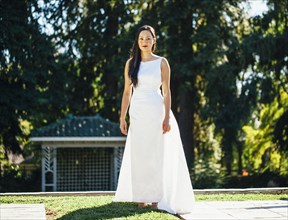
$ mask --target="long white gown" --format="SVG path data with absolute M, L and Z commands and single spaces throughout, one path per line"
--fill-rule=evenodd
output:
M 161 56 L 157 59 L 152 61 L 141 62 L 138 74 L 138 84 L 135 89 L 134 87 L 129 109 L 130 123 L 123 158 L 116 193 L 113 201 L 118 202 L 144 202 L 149 203 L 154 202 L 158 202 L 158 208 L 169 212 L 173 214 L 191 213 L 194 206 L 194 195 L 180 136 L 178 125 L 171 110 L 170 113 L 170 122 L 171 128 L 170 132 L 163 134 L 162 125 L 164 114 L 164 104 L 163 97 L 160 90 L 161 82 Z

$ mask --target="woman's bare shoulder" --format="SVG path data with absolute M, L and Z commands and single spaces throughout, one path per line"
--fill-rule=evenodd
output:
M 169 62 L 168 62 L 167 58 L 163 57 L 161 57 L 161 65 L 162 67 L 165 66 L 163 67 L 167 66 L 165 67 L 169 66 Z
M 131 62 L 132 58 L 131 58 L 127 59 L 127 60 L 125 64 L 125 69 L 127 69 L 128 71 L 130 64 L 130 60 Z
M 127 58 L 126 65 L 130 65 L 129 64 L 132 59 L 133 58 L 129 58 L 128 60 Z

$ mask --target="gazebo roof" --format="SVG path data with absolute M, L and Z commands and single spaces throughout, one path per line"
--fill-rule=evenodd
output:
M 110 120 L 104 118 L 97 114 L 96 116 L 77 116 L 69 115 L 64 119 L 57 121 L 56 122 L 40 128 L 32 132 L 32 138 L 37 137 L 123 137 L 120 131 L 119 126 L 117 123 L 109 121 Z

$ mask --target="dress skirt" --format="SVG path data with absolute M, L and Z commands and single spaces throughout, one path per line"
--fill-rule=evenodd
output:
M 175 214 L 187 213 L 191 212 L 194 206 L 194 195 L 181 140 L 178 125 L 172 111 L 170 111 L 170 120 L 171 130 L 163 135 L 162 124 L 164 117 L 164 103 L 163 98 L 159 89 L 136 89 L 133 93 L 129 109 L 130 123 L 121 167 L 118 184 L 114 200 L 120 202 L 146 202 L 144 203 L 158 202 L 158 208 L 169 212 Z

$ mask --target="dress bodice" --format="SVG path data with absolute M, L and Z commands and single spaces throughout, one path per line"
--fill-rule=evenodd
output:
M 160 88 L 161 84 L 161 62 L 162 58 L 160 57 L 155 60 L 143 62 L 141 61 L 138 73 L 138 84 L 136 88 L 134 88 L 135 91 L 139 90 L 144 91 L 156 91 Z

